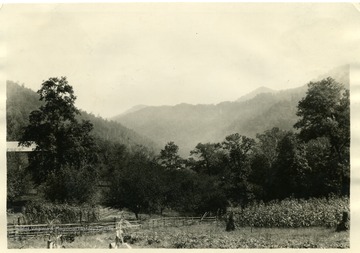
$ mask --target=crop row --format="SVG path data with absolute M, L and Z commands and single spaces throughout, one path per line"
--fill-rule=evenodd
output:
M 302 199 L 287 199 L 280 201 L 274 201 L 267 203 L 255 203 L 244 208 L 234 210 L 235 218 L 235 223 L 239 226 L 264 227 L 285 227 L 289 228 L 306 227 L 334 227 L 339 223 L 342 217 L 342 213 L 346 211 L 349 212 L 349 198 L 345 197 L 331 197 L 327 198 L 314 198 L 306 200 Z

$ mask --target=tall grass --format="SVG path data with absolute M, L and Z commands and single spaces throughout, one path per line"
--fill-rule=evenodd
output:
M 335 227 L 341 219 L 343 211 L 349 211 L 349 197 L 330 197 L 328 198 L 314 198 L 306 200 L 302 199 L 287 199 L 280 201 L 273 201 L 269 203 L 255 203 L 243 209 L 238 209 L 233 212 L 235 212 L 236 222 L 238 226 L 267 227 L 283 227 L 288 228 L 311 227 Z

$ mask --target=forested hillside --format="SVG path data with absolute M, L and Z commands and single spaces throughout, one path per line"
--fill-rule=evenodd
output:
M 29 122 L 29 113 L 34 110 L 38 108 L 41 104 L 39 100 L 38 96 L 34 91 L 16 83 L 11 81 L 7 81 L 7 85 L 6 89 L 7 93 L 6 108 L 7 135 L 6 137 L 7 141 L 14 141 L 19 140 L 21 136 L 22 128 L 26 126 Z
M 30 89 L 26 88 L 24 85 L 20 85 L 12 81 L 7 81 L 7 99 L 6 104 L 7 112 L 6 116 L 7 120 L 7 141 L 16 141 L 20 139 L 22 133 L 22 129 L 29 123 L 29 116 L 30 112 L 36 109 L 41 105 L 38 94 Z M 94 136 L 103 140 L 110 140 L 124 145 L 128 147 L 133 147 L 137 145 L 142 145 L 154 151 L 160 151 L 160 146 L 156 146 L 154 142 L 130 129 L 127 128 L 117 122 L 107 120 L 100 117 L 97 117 L 82 110 L 81 113 L 78 117 L 81 119 L 88 120 L 93 124 L 94 128 L 92 132 Z
M 181 104 L 173 106 L 148 107 L 113 119 L 136 131 L 141 133 L 158 142 L 163 146 L 170 140 L 178 144 L 180 149 L 179 152 L 183 157 L 187 157 L 191 149 L 199 142 L 208 142 L 219 141 L 225 136 L 232 133 L 237 132 L 250 137 L 255 137 L 256 133 L 262 132 L 272 127 L 278 127 L 285 130 L 290 130 L 297 119 L 295 114 L 297 103 L 305 95 L 306 87 L 286 92 L 270 93 L 261 93 L 250 99 L 245 101 L 223 102 L 216 105 L 199 105 Z

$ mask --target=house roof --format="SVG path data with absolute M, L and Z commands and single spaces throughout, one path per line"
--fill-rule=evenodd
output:
M 11 141 L 7 142 L 7 152 L 30 152 L 35 150 L 36 146 L 35 142 L 28 147 L 23 146 L 19 146 L 19 142 L 17 141 Z

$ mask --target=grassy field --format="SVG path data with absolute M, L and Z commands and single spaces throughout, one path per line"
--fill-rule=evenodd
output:
M 231 232 L 225 232 L 225 221 L 220 221 L 209 223 L 197 223 L 187 226 L 147 227 L 147 221 L 152 218 L 162 218 L 157 216 L 141 215 L 141 222 L 145 225 L 140 229 L 130 231 L 126 234 L 130 236 L 129 245 L 134 248 L 213 248 L 217 249 L 224 248 L 228 249 L 237 248 L 350 248 L 349 232 L 335 232 L 336 225 L 341 219 L 343 211 L 349 211 L 349 198 L 342 198 L 330 197 L 328 198 L 302 200 L 296 199 L 287 199 L 280 201 L 273 201 L 266 204 L 262 203 L 255 203 L 245 208 L 233 210 L 237 229 Z M 64 243 L 65 248 L 108 248 L 109 244 L 115 241 L 115 230 L 100 234 L 77 236 L 72 243 L 68 242 Z M 46 248 L 48 238 L 36 238 L 19 241 L 8 239 L 8 248 Z M 128 219 L 134 218 L 132 213 L 108 208 L 100 208 L 100 221 L 112 221 L 116 218 L 124 217 Z M 16 215 L 8 213 L 8 221 L 17 220 Z M 179 216 L 175 212 L 165 216 Z
M 177 227 L 164 227 L 144 229 L 128 232 L 131 238 L 128 242 L 132 248 L 224 248 L 228 249 L 237 248 L 349 248 L 349 232 L 344 232 L 336 233 L 333 229 L 317 227 L 305 228 L 261 228 L 239 227 L 234 231 L 230 232 L 225 232 L 225 224 L 212 224 L 198 224 L 189 226 Z M 114 242 L 115 236 L 115 231 L 92 235 L 88 235 L 76 237 L 73 243 L 65 242 L 64 244 L 65 248 L 108 248 L 110 242 Z M 36 238 L 20 241 L 8 240 L 8 248 L 46 248 L 47 242 L 47 238 Z

